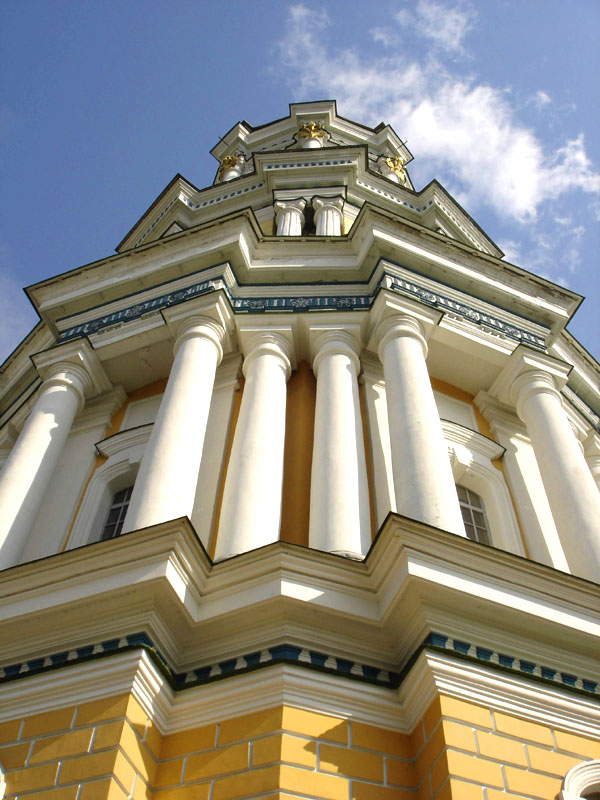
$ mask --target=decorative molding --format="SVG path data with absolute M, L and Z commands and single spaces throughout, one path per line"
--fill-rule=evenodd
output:
M 563 789 L 557 800 L 585 800 L 585 796 L 592 792 L 600 794 L 600 760 L 592 760 L 577 765 L 571 768 L 565 777 L 563 785 Z
M 332 166 L 352 164 L 354 160 L 350 159 L 326 159 L 328 160 L 297 162 L 287 163 L 265 164 L 264 170 L 268 170 L 298 168 L 324 166 Z
M 45 672 L 29 669 L 3 679 L 9 684 L 0 709 L 0 721 L 131 691 L 165 734 L 285 704 L 335 715 L 410 733 L 437 694 L 445 694 L 543 724 L 600 737 L 600 708 L 593 694 L 579 690 L 574 697 L 572 685 L 532 676 L 529 661 L 512 669 L 495 662 L 494 658 L 510 658 L 477 646 L 475 655 L 470 654 L 473 645 L 432 633 L 409 661 L 404 673 L 398 677 L 399 691 L 364 680 L 357 690 L 356 675 L 340 669 L 329 671 L 294 656 L 301 649 L 285 645 L 268 649 L 272 657 L 253 669 L 230 669 L 227 681 L 218 680 L 223 674 L 174 686 L 171 672 L 143 633 L 76 650 L 86 655 L 77 661 L 70 652 L 53 655 Z M 95 661 L 103 657 L 101 669 Z M 69 664 L 75 669 L 60 669 Z
M 99 454 L 107 458 L 109 458 L 129 449 L 137 446 L 146 444 L 150 436 L 153 427 L 153 423 L 146 424 L 122 430 L 99 442 L 95 446 Z
M 184 193 L 180 193 L 167 204 L 160 213 L 153 221 L 149 227 L 145 229 L 141 236 L 137 239 L 133 246 L 135 248 L 141 245 L 147 237 L 156 227 L 172 207 L 179 201 L 194 210 L 222 202 L 224 200 L 256 190 L 263 187 L 264 183 L 260 182 L 249 186 L 247 186 L 242 189 L 224 194 L 199 203 L 195 203 L 187 197 Z
M 300 312 L 320 310 L 331 310 L 368 311 L 372 306 L 381 288 L 386 288 L 396 293 L 416 300 L 420 303 L 439 311 L 457 316 L 493 334 L 543 350 L 545 346 L 545 338 L 503 320 L 499 316 L 493 315 L 456 300 L 445 294 L 441 285 L 435 291 L 430 288 L 433 282 L 429 280 L 429 286 L 420 285 L 417 278 L 409 280 L 389 273 L 384 269 L 380 279 L 370 293 L 355 292 L 342 295 L 307 294 L 303 296 L 285 296 L 241 297 L 234 295 L 227 279 L 226 269 L 230 265 L 225 265 L 223 271 L 204 281 L 130 305 L 89 321 L 79 323 L 61 332 L 59 342 L 65 342 L 87 336 L 107 327 L 130 322 L 146 315 L 220 290 L 224 291 L 235 313 L 280 312 Z M 340 290 L 336 284 L 331 284 L 331 290 Z
M 407 660 L 408 667 L 402 672 L 395 672 L 288 643 L 278 644 L 211 664 L 202 665 L 184 672 L 176 672 L 144 631 L 119 637 L 6 666 L 0 669 L 0 683 L 7 682 L 139 648 L 146 649 L 171 687 L 176 692 L 234 677 L 278 664 L 290 664 L 338 677 L 389 689 L 399 688 L 409 673 L 422 650 L 444 653 L 469 662 L 534 680 L 546 685 L 577 692 L 587 697 L 600 697 L 598 682 L 561 671 L 556 668 L 535 663 L 526 658 L 500 652 L 483 645 L 475 644 L 439 633 L 429 633 L 420 646 Z

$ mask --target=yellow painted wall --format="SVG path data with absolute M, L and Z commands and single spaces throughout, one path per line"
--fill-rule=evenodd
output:
M 301 361 L 288 382 L 287 394 L 282 505 L 281 540 L 308 546 L 310 492 L 316 396 L 316 379 L 307 361 Z
M 152 797 L 150 787 L 156 776 L 156 759 L 151 748 L 156 749 L 160 740 L 158 732 L 134 698 L 127 694 L 68 707 L 0 725 L 0 761 L 6 773 L 7 798 L 17 797 L 32 800 L 107 800 L 124 800 L 130 796 L 137 800 Z
M 7 797 L 32 800 L 100 800 L 141 799 L 164 800 L 221 800 L 268 795 L 282 798 L 292 791 L 296 797 L 325 800 L 482 800 L 487 789 L 487 800 L 522 800 L 522 796 L 544 800 L 555 800 L 565 773 L 575 764 L 600 756 L 600 742 L 445 696 L 436 698 L 410 736 L 377 727 L 316 712 L 281 706 L 162 737 L 133 697 L 123 695 L 0 724 L 0 761 L 6 771 Z
M 561 789 L 563 778 L 570 768 L 584 761 L 600 757 L 600 742 L 473 704 L 442 695 L 433 702 L 412 735 L 419 781 L 422 789 L 419 800 L 520 800 L 524 797 L 540 800 L 555 800 Z

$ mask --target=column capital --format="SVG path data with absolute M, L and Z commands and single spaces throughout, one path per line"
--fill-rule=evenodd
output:
M 276 216 L 276 222 L 278 222 L 282 213 L 289 212 L 296 213 L 302 218 L 302 225 L 304 222 L 304 214 L 303 214 L 306 204 L 306 199 L 302 198 L 298 198 L 294 199 L 281 199 L 275 201 L 274 205 Z
M 228 301 L 223 291 L 219 290 L 209 294 L 187 300 L 174 306 L 164 309 L 161 313 L 171 332 L 176 343 L 177 348 L 180 336 L 184 336 L 184 331 L 193 328 L 194 324 L 206 325 L 209 339 L 208 329 L 212 329 L 219 340 L 218 345 L 225 352 L 230 351 L 230 336 L 234 329 L 234 317 Z
M 239 333 L 240 344 L 244 355 L 242 370 L 245 377 L 247 377 L 247 371 L 250 365 L 258 356 L 268 354 L 277 358 L 283 367 L 286 375 L 286 381 L 288 380 L 295 362 L 292 331 L 291 327 L 284 326 L 280 327 L 260 326 L 241 326 Z
M 326 209 L 333 209 L 341 214 L 344 206 L 344 199 L 340 196 L 325 197 L 321 196 L 313 196 L 312 203 L 315 215 Z
M 390 325 L 389 320 L 411 319 L 418 323 L 417 327 L 412 324 L 412 329 L 421 336 L 425 345 L 423 352 L 427 352 L 426 343 L 434 329 L 443 317 L 443 313 L 420 302 L 405 297 L 387 289 L 381 289 L 378 293 L 369 315 L 369 325 L 370 335 L 369 339 L 370 349 L 381 352 L 381 341 L 387 328 L 383 323 Z M 411 323 L 407 323 L 406 332 L 402 335 L 409 335 Z
M 311 326 L 309 332 L 311 360 L 313 372 L 317 378 L 319 366 L 323 359 L 328 356 L 341 354 L 347 356 L 352 363 L 357 377 L 360 371 L 361 332 L 359 324 L 352 324 L 341 328 L 322 325 Z
M 383 355 L 385 348 L 389 342 L 397 338 L 406 337 L 416 340 L 420 344 L 423 354 L 423 358 L 427 357 L 428 349 L 425 329 L 419 320 L 406 314 L 399 314 L 399 315 L 382 320 L 377 327 L 375 331 L 375 336 L 378 346 L 378 355 L 383 362 Z
M 31 356 L 33 362 L 45 385 L 62 384 L 71 388 L 79 395 L 79 411 L 83 406 L 85 398 L 93 397 L 110 390 L 112 385 L 97 355 L 86 339 L 68 342 Z
M 523 419 L 522 409 L 526 401 L 533 395 L 546 394 L 553 396 L 561 403 L 560 394 L 554 376 L 540 368 L 539 370 L 529 370 L 521 373 L 513 382 L 510 388 L 510 397 L 517 410 L 519 417 Z
M 223 357 L 223 344 L 226 337 L 226 332 L 223 326 L 209 317 L 198 315 L 192 315 L 182 320 L 177 328 L 177 336 L 174 347 L 174 354 L 176 355 L 179 348 L 185 341 L 196 338 L 202 338 L 211 342 L 215 347 L 217 351 L 217 363 L 220 363 Z
M 517 391 L 521 392 L 527 381 L 521 381 L 518 391 L 515 387 L 515 383 L 522 374 L 530 372 L 535 373 L 546 373 L 552 381 L 545 380 L 538 376 L 537 380 L 540 390 L 543 384 L 559 392 L 565 384 L 572 367 L 564 361 L 521 344 L 517 346 L 505 364 L 502 370 L 490 387 L 489 393 L 505 404 L 515 406 L 517 399 Z M 533 376 L 528 381 L 534 381 Z

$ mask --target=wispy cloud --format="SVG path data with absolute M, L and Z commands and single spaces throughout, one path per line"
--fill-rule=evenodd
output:
M 452 56 L 465 55 L 463 41 L 468 33 L 473 27 L 477 15 L 473 6 L 464 2 L 452 6 L 432 0 L 418 0 L 414 13 L 404 9 L 397 13 L 396 19 L 399 24 L 406 27 L 410 26 L 411 30 L 427 39 L 434 45 Z
M 537 91 L 532 99 L 533 104 L 538 110 L 542 110 L 544 108 L 548 106 L 552 103 L 552 99 L 548 92 L 541 89 Z
M 535 221 L 545 204 L 575 189 L 600 197 L 600 176 L 588 159 L 582 134 L 549 153 L 534 130 L 520 122 L 510 91 L 478 81 L 476 77 L 457 73 L 452 60 L 448 61 L 438 52 L 423 59 L 411 57 L 401 50 L 360 54 L 349 48 L 337 50 L 328 39 L 329 20 L 323 12 L 297 5 L 291 7 L 286 34 L 280 44 L 280 56 L 287 67 L 288 80 L 296 95 L 308 100 L 320 94 L 336 97 L 345 115 L 374 123 L 382 119 L 392 124 L 417 152 L 419 164 L 428 166 L 429 176 L 443 174 L 470 210 L 490 206 L 501 218 L 524 223 Z M 401 34 L 410 14 L 416 15 L 421 34 L 435 40 L 446 53 L 457 52 L 474 22 L 474 10 L 466 4 L 444 4 L 430 0 L 419 0 L 415 12 L 401 11 L 397 29 Z M 544 92 L 540 90 L 538 101 L 547 105 Z

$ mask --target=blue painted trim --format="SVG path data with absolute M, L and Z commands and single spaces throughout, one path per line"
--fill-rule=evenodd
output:
M 175 673 L 144 631 L 101 642 L 6 666 L 0 669 L 0 683 L 9 681 L 106 656 L 142 648 L 148 651 L 175 690 L 179 690 L 211 682 L 276 664 L 287 663 L 396 690 L 410 671 L 422 650 L 434 650 L 475 663 L 483 663 L 486 667 L 502 669 L 520 676 L 553 684 L 558 688 L 572 690 L 600 699 L 600 690 L 597 682 L 513 656 L 435 632 L 430 633 L 408 661 L 402 672 L 386 671 L 374 666 L 284 643 L 209 665 L 204 665 L 182 673 Z
M 225 282 L 224 273 L 211 279 L 144 301 L 69 328 L 60 334 L 58 341 L 63 342 L 86 336 L 110 326 L 123 324 L 143 316 L 222 289 L 228 298 L 234 313 L 295 312 L 341 310 L 369 310 L 382 287 L 386 284 L 393 291 L 416 300 L 443 312 L 454 314 L 494 333 L 545 351 L 545 339 L 503 320 L 498 316 L 491 315 L 421 285 L 415 280 L 409 280 L 388 274 L 384 271 L 381 278 L 372 294 L 359 294 L 330 296 L 309 294 L 293 297 L 259 297 L 243 298 L 235 297 Z M 319 290 L 316 284 L 313 290 Z

